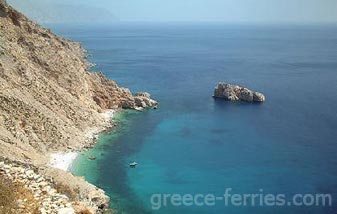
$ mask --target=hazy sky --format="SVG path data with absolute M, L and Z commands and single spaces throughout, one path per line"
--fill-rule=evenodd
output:
M 55 2 L 74 5 L 78 4 L 93 5 L 109 10 L 122 21 L 217 21 L 233 23 L 241 22 L 256 23 L 333 23 L 337 23 L 337 0 L 58 0 Z

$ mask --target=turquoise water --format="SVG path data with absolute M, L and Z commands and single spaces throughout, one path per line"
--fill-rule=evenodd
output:
M 337 144 L 337 27 L 266 27 L 187 24 L 133 24 L 123 23 L 107 27 L 77 26 L 52 26 L 59 34 L 81 42 L 91 55 L 88 59 L 98 65 L 93 70 L 103 70 L 106 75 L 134 91 L 149 91 L 160 103 L 160 109 L 139 113 L 130 111 L 119 113 L 116 119 L 119 125 L 117 129 L 102 135 L 95 149 L 86 153 L 77 162 L 73 173 L 85 176 L 88 180 L 105 189 L 112 199 L 110 205 L 120 213 L 157 213 L 161 214 L 184 213 L 250 213 L 334 213 L 337 207 L 334 199 L 331 207 L 243 207 L 227 206 L 222 202 L 217 202 L 215 206 L 170 206 L 152 211 L 150 201 L 151 195 L 156 193 L 207 194 L 223 195 L 226 188 L 233 188 L 233 193 L 258 193 L 261 188 L 267 193 L 282 194 L 328 193 L 337 199 Z M 214 101 L 211 96 L 214 86 L 220 81 L 240 84 L 265 93 L 268 102 L 261 104 L 229 103 L 222 101 Z M 129 169 L 128 162 L 137 161 L 140 165 L 135 169 Z M 94 162 L 86 159 L 91 153 L 98 157 Z

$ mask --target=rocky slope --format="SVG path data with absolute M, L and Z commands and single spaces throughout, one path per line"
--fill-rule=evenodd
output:
M 0 175 L 5 177 L 11 182 L 17 184 L 25 185 L 26 189 L 30 190 L 31 194 L 29 204 L 26 197 L 21 199 L 16 196 L 12 199 L 15 203 L 12 204 L 13 208 L 17 208 L 9 213 L 18 213 L 26 214 L 32 205 L 37 208 L 35 213 L 39 213 L 38 210 L 40 210 L 40 213 L 48 213 L 68 211 L 69 214 L 73 209 L 68 197 L 64 195 L 57 193 L 57 190 L 52 187 L 50 182 L 42 176 L 34 172 L 34 170 L 25 166 L 21 166 L 16 163 L 7 164 L 0 161 Z M 0 213 L 4 213 L 0 209 Z M 8 213 L 9 211 L 5 212 Z M 28 212 L 32 213 L 31 211 Z
M 254 92 L 244 87 L 239 86 L 226 83 L 219 83 L 214 90 L 214 94 L 213 97 L 216 98 L 224 99 L 230 101 L 234 101 L 255 102 L 263 102 L 265 101 L 265 97 L 262 93 L 256 92 Z
M 65 176 L 72 180 L 77 179 L 70 175 L 50 168 L 46 166 L 47 159 L 49 158 L 47 154 L 53 151 L 60 151 L 69 149 L 80 150 L 90 143 L 87 138 L 87 132 L 91 130 L 99 130 L 109 125 L 109 121 L 100 114 L 108 109 L 128 108 L 133 109 L 152 107 L 157 106 L 157 102 L 151 99 L 149 95 L 141 93 L 134 97 L 128 89 L 119 87 L 114 81 L 108 79 L 101 73 L 90 73 L 90 64 L 85 60 L 86 52 L 81 48 L 80 44 L 58 37 L 49 30 L 43 28 L 27 19 L 25 16 L 6 4 L 5 0 L 0 0 L 0 157 L 10 160 L 15 160 L 34 165 L 44 174 L 54 177 L 59 177 L 59 182 Z M 101 195 L 101 192 L 95 192 L 96 188 L 81 180 L 75 188 L 82 188 L 81 197 L 88 198 L 91 193 Z M 101 200 L 95 200 L 106 203 L 105 197 Z

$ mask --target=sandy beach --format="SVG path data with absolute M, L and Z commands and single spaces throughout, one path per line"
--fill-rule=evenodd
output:
M 52 153 L 50 156 L 50 166 L 52 167 L 66 171 L 69 171 L 71 167 L 73 162 L 76 158 L 78 155 L 78 153 L 76 152 L 63 153 L 59 152 L 60 153 Z
M 79 152 L 58 152 L 50 154 L 50 166 L 59 169 L 66 171 L 70 171 L 72 164 L 79 154 Z M 97 139 L 98 135 L 102 130 L 97 128 L 98 129 L 91 129 L 87 131 L 86 138 L 91 139 L 89 140 L 96 139 Z M 113 118 L 115 111 L 116 110 L 107 110 L 106 112 L 102 113 L 101 114 L 103 118 L 107 121 L 109 121 Z

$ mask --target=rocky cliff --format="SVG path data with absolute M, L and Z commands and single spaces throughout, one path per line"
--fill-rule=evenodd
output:
M 99 113 L 106 109 L 148 107 L 158 105 L 155 101 L 147 97 L 151 102 L 140 103 L 138 96 L 134 97 L 128 89 L 119 87 L 114 81 L 108 79 L 101 73 L 90 73 L 90 65 L 85 59 L 86 53 L 79 44 L 61 38 L 49 31 L 30 21 L 24 16 L 7 5 L 2 1 L 0 5 L 1 16 L 0 21 L 0 127 L 0 145 L 6 147 L 10 152 L 0 151 L 0 155 L 12 157 L 12 153 L 17 153 L 16 157 L 24 159 L 31 158 L 32 152 L 43 153 L 49 150 L 56 149 L 60 146 L 66 146 L 79 147 L 78 143 L 83 141 L 82 132 L 103 122 Z
M 148 96 L 141 94 L 133 96 L 128 89 L 119 87 L 114 81 L 108 79 L 101 73 L 90 73 L 90 64 L 86 60 L 86 51 L 81 48 L 80 44 L 58 37 L 49 30 L 43 28 L 27 19 L 25 16 L 6 4 L 5 0 L 0 0 L 0 157 L 10 160 L 16 160 L 32 164 L 43 169 L 42 171 L 53 175 L 60 174 L 45 166 L 48 152 L 70 149 L 80 149 L 88 145 L 87 131 L 101 129 L 108 125 L 108 121 L 100 114 L 107 109 L 130 108 L 142 108 L 153 107 L 158 104 Z
M 214 90 L 214 98 L 218 98 L 223 99 L 230 101 L 234 101 L 255 102 L 263 102 L 265 101 L 265 97 L 262 93 L 251 91 L 250 89 L 236 85 L 234 85 L 226 83 L 219 83 Z

